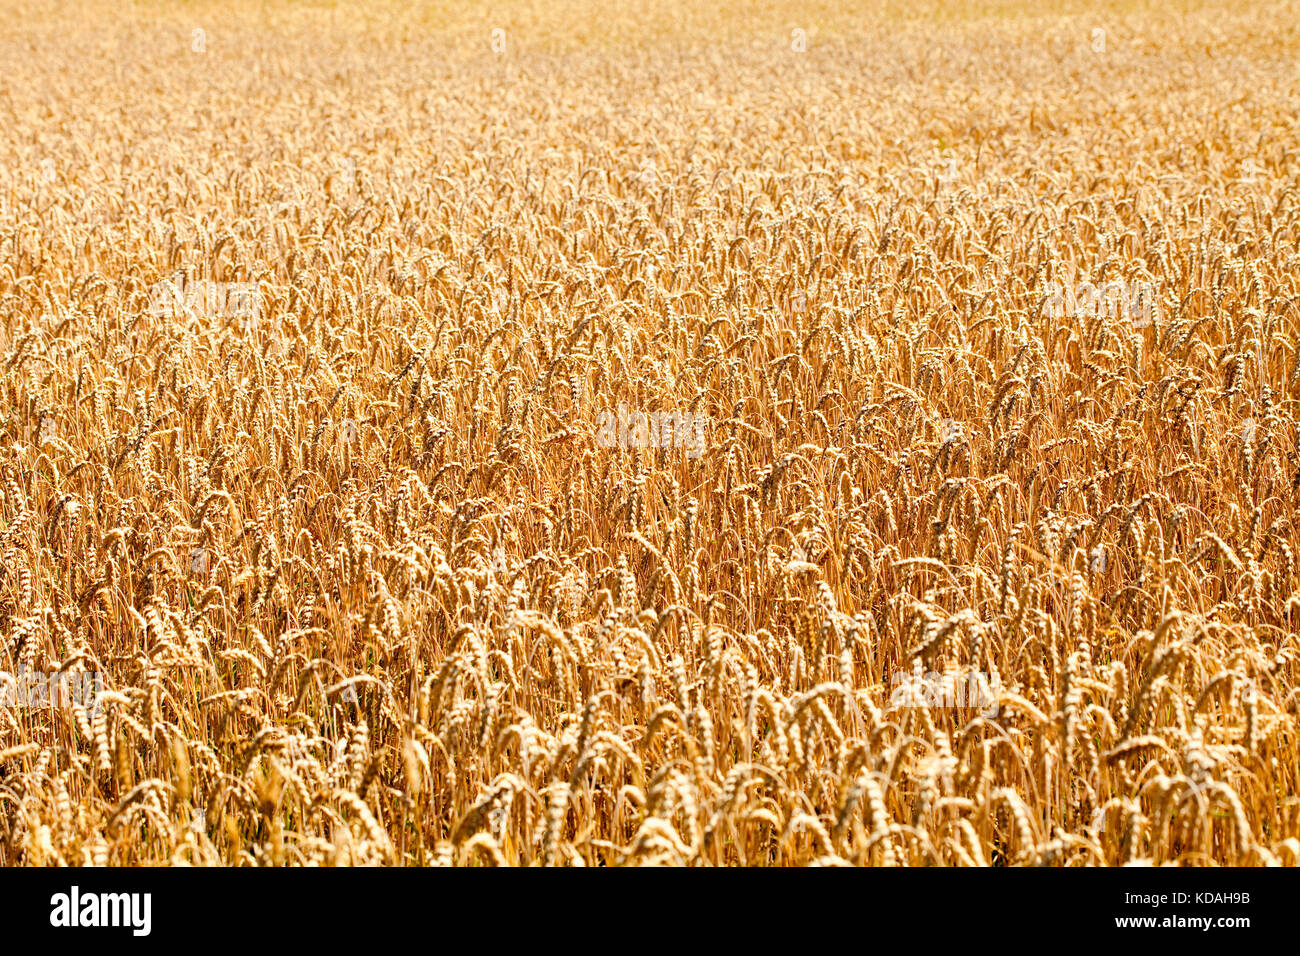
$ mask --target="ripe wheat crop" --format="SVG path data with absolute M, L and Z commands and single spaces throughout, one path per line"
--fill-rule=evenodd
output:
M 1298 413 L 1300 394 L 1300 34 L 1294 4 L 844 3 L 406 3 L 235 3 L 7 3 L 0 40 L 0 865 L 188 863 L 202 865 L 1293 865 L 1300 859 Z

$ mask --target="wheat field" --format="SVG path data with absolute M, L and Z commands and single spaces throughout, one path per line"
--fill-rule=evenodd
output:
M 1300 859 L 1298 405 L 1300 393 L 1300 11 L 1295 3 L 723 2 L 294 3 L 78 3 L 5 3 L 0 57 L 0 865 L 1295 865 Z

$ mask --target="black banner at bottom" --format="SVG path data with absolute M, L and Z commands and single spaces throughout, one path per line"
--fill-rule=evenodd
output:
M 589 942 L 633 929 L 635 939 L 675 934 L 674 919 L 689 920 L 691 946 L 701 945 L 698 926 L 723 938 L 738 931 L 791 934 L 867 928 L 875 918 L 922 933 L 926 943 L 975 941 L 985 935 L 990 917 L 1012 921 L 1018 933 L 1042 929 L 1079 939 L 1136 937 L 1152 942 L 1170 933 L 1181 942 L 1191 933 L 1226 942 L 1260 929 L 1278 933 L 1290 925 L 1282 910 L 1297 888 L 1295 874 L 1284 870 L 1206 869 L 898 870 L 660 873 L 412 870 L 364 869 L 175 869 L 0 869 L 0 919 L 8 930 L 29 936 L 98 938 L 126 945 L 200 940 L 211 945 L 287 943 L 378 944 L 377 936 L 394 926 L 458 928 L 484 940 L 579 931 Z

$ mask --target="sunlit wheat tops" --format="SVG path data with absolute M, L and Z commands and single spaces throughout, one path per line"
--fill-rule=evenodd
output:
M 669 4 L 655 15 L 579 0 L 533 6 L 234 3 L 122 9 L 96 3 L 12 5 L 0 41 L 6 128 L 0 171 L 0 864 L 787 864 L 944 865 L 1295 864 L 1300 855 L 1296 526 L 1300 313 L 1296 19 L 1280 6 L 1124 7 L 916 4 L 862 14 L 831 3 Z

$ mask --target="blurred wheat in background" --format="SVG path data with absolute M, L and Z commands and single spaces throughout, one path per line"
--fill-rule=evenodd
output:
M 235 3 L 5 3 L 0 57 L 0 864 L 431 864 L 1294 865 L 1300 856 L 1296 429 L 1300 324 L 1300 30 L 1296 4 L 777 3 Z

